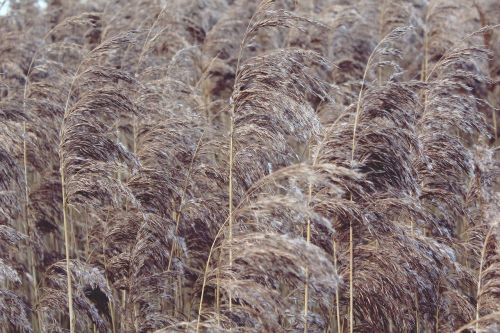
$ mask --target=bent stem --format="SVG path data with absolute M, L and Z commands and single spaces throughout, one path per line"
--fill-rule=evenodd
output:
M 196 330 L 195 332 L 198 333 L 201 320 L 201 316 L 204 296 L 210 263 L 211 258 L 214 251 L 216 242 L 221 236 L 227 223 L 229 222 L 229 216 L 222 224 L 219 229 L 215 236 L 211 246 L 209 252 L 205 267 L 202 285 L 197 319 Z M 244 199 L 240 201 L 238 205 L 233 210 L 238 210 L 242 205 L 247 197 L 251 194 L 254 189 L 250 188 L 243 197 Z
M 356 146 L 356 133 L 359 121 L 361 110 L 361 103 L 365 87 L 366 77 L 371 66 L 375 55 L 378 49 L 386 40 L 389 35 L 388 34 L 377 44 L 371 53 L 367 61 L 363 75 L 360 89 L 356 106 L 356 110 L 354 122 L 353 127 L 353 134 L 351 156 L 351 168 L 353 165 Z M 352 220 L 349 223 L 349 332 L 353 333 L 354 320 L 353 315 L 354 310 L 353 307 L 353 229 Z M 351 192 L 350 200 L 352 201 L 352 194 Z
M 460 333 L 470 328 L 474 325 L 478 325 L 480 323 L 478 322 L 489 320 L 498 318 L 500 315 L 500 311 L 497 311 L 477 319 L 471 322 L 464 325 L 457 330 L 452 333 Z
M 176 224 L 175 231 L 174 235 L 177 237 L 180 220 L 182 213 L 183 206 L 186 195 L 188 184 L 188 182 L 191 177 L 193 171 L 194 165 L 195 160 L 202 145 L 202 142 L 205 137 L 206 131 L 203 131 L 200 136 L 198 140 L 196 145 L 195 150 L 191 159 L 187 173 L 184 179 L 183 184 L 179 206 L 175 215 L 175 220 Z M 196 84 L 195 87 L 197 89 L 203 78 L 208 72 L 217 57 L 214 57 Z M 175 249 L 175 245 L 172 245 L 168 264 L 167 268 L 167 272 L 170 271 L 172 261 L 172 257 Z M 136 154 L 136 131 L 135 120 L 134 123 L 133 129 L 134 137 L 134 154 Z
M 217 240 L 221 235 L 224 229 L 224 227 L 228 220 L 226 220 L 219 229 L 218 233 L 216 235 L 209 251 L 207 261 L 205 267 L 202 285 L 197 319 L 196 330 L 195 332 L 198 333 L 201 320 L 201 316 L 203 304 L 204 294 L 205 291 L 208 274 L 209 267 L 210 265 L 210 261 L 215 248 L 215 245 Z
M 69 88 L 64 110 L 64 116 L 61 124 L 59 160 L 60 164 L 61 194 L 62 194 L 64 238 L 65 246 L 65 253 L 67 277 L 67 286 L 68 308 L 70 323 L 70 333 L 75 333 L 75 320 L 73 307 L 72 290 L 72 274 L 70 270 L 70 236 L 69 232 L 70 228 L 70 222 L 68 219 L 68 209 L 65 185 L 64 158 L 63 151 L 61 147 L 63 140 L 65 121 L 67 117 L 69 103 L 73 89 L 74 84 L 78 76 L 83 60 L 79 65 L 76 71 Z

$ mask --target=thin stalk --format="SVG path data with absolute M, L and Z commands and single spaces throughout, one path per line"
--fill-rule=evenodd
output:
M 368 58 L 366 66 L 363 74 L 362 81 L 360 89 L 356 106 L 356 110 L 354 122 L 353 127 L 353 134 L 351 156 L 351 165 L 353 164 L 356 146 L 356 133 L 360 115 L 361 111 L 361 102 L 365 86 L 366 78 L 375 54 L 376 54 L 376 51 L 385 40 L 385 36 L 376 46 Z M 353 231 L 352 220 L 349 223 L 349 332 L 353 333 L 354 322 L 353 313 L 354 312 L 353 305 Z M 351 202 L 352 200 L 352 193 L 351 195 Z
M 112 332 L 115 333 L 116 333 L 116 318 L 114 306 L 112 302 L 110 301 L 108 301 L 108 305 L 110 310 L 111 321 L 112 327 Z M 108 285 L 109 288 L 109 284 L 106 278 L 106 282 Z
M 216 286 L 216 309 L 217 319 L 217 323 L 220 327 L 220 269 L 222 256 L 220 254 L 219 257 L 216 275 L 216 281 L 217 279 Z
M 138 117 L 134 116 L 132 127 L 133 143 L 133 152 L 135 156 L 137 153 L 137 118 Z
M 419 318 L 418 303 L 415 305 L 417 306 L 416 311 L 416 333 L 419 333 L 420 332 L 419 325 L 420 327 L 419 322 Z
M 76 257 L 75 259 L 79 260 L 79 255 L 77 250 L 76 237 L 75 224 L 73 223 L 69 223 L 70 229 L 70 240 L 71 238 L 70 247 L 70 254 L 72 257 Z M 69 206 L 68 205 L 68 209 L 69 221 L 74 221 L 74 211 L 73 207 Z
M 229 227 L 229 233 L 228 237 L 230 242 L 233 236 L 232 231 L 233 233 L 233 180 L 234 138 L 234 115 L 236 111 L 236 106 L 233 100 L 231 107 L 230 120 L 229 149 L 229 171 L 228 190 L 229 208 L 228 217 L 221 227 L 212 244 L 207 261 L 204 274 L 197 321 L 196 329 L 196 333 L 198 333 L 200 324 L 203 300 L 207 277 L 210 259 L 217 239 L 224 228 L 226 222 L 229 222 L 228 229 Z M 252 23 L 258 12 L 259 14 L 260 6 L 252 15 L 247 26 L 246 31 L 240 44 L 235 73 L 235 79 L 233 87 L 233 93 L 235 92 L 238 79 L 240 64 L 243 52 L 243 48 L 249 36 L 249 30 Z M 229 266 L 232 267 L 232 250 L 230 245 L 229 248 Z M 232 297 L 230 292 L 228 296 L 229 300 L 229 311 L 232 311 Z
M 354 322 L 353 315 L 354 310 L 353 303 L 353 230 L 352 221 L 350 221 L 349 228 L 349 283 L 349 332 L 352 333 L 353 331 Z
M 439 294 L 438 297 L 436 304 L 437 304 L 436 308 L 435 319 L 435 332 L 438 333 L 439 331 L 439 303 L 442 301 L 439 298 Z M 439 290 L 441 282 L 439 280 L 438 285 L 438 290 Z
M 491 225 L 486 235 L 485 240 L 484 240 L 482 249 L 481 254 L 479 269 L 477 286 L 476 299 L 476 331 L 477 333 L 479 328 L 480 310 L 480 296 L 482 285 L 482 277 L 483 269 L 488 241 L 492 233 L 492 232 L 495 225 L 495 224 Z
M 219 229 L 212 243 L 208 256 L 205 267 L 201 291 L 199 307 L 198 308 L 198 312 L 196 328 L 196 333 L 198 333 L 201 320 L 201 315 L 203 307 L 204 292 L 205 292 L 208 273 L 211 258 L 214 251 L 216 242 L 222 234 L 226 225 L 229 220 L 229 216 L 222 224 Z M 242 200 L 237 206 L 234 210 L 238 210 L 241 206 L 245 200 Z M 245 195 L 248 196 L 252 189 L 249 189 Z
M 319 148 L 318 148 L 313 160 L 313 165 L 314 167 L 317 163 L 320 155 L 320 150 L 323 148 L 326 141 L 328 137 L 333 130 L 336 124 L 347 114 L 344 112 L 335 119 L 335 120 L 329 127 L 325 133 L 322 140 L 319 145 Z M 340 305 L 339 301 L 340 297 L 338 286 L 337 285 L 336 292 L 336 310 L 337 324 L 337 328 L 338 332 L 341 332 L 340 319 Z M 335 269 L 337 269 L 337 260 L 336 255 L 335 240 L 334 243 L 334 257 Z M 309 141 L 308 146 L 310 143 Z
M 236 107 L 234 103 L 231 105 L 230 120 L 229 145 L 229 167 L 228 193 L 229 207 L 228 217 L 229 223 L 229 233 L 228 237 L 230 242 L 231 242 L 233 235 L 233 178 L 234 138 L 234 116 Z M 236 84 L 238 80 L 238 75 L 243 49 L 244 41 L 245 43 L 247 36 L 246 32 L 245 35 L 240 45 L 240 48 L 238 56 L 236 70 L 235 69 L 236 76 L 233 91 L 235 90 Z M 229 267 L 232 268 L 232 250 L 230 245 L 229 248 Z M 228 296 L 229 300 L 229 311 L 232 312 L 232 296 L 230 292 Z M 250 25 L 252 21 L 255 14 L 251 19 L 247 28 L 247 32 Z
M 187 174 L 186 175 L 183 182 L 183 187 L 181 195 L 179 207 L 175 213 L 175 220 L 176 224 L 175 231 L 174 235 L 177 236 L 180 220 L 182 213 L 183 205 L 185 198 L 189 180 L 191 176 L 193 170 L 194 162 L 199 151 L 203 140 L 205 136 L 205 131 L 203 131 L 198 140 L 195 150 L 191 159 Z M 207 73 L 211 66 L 214 62 L 216 58 L 214 57 L 200 78 L 195 86 L 195 90 L 198 87 L 206 73 Z M 174 249 L 175 249 L 175 245 L 173 243 L 171 250 L 168 264 L 167 271 L 170 271 Z M 134 140 L 134 154 L 136 154 L 136 130 L 135 117 L 134 120 L 133 130 Z M 207 122 L 211 123 L 211 119 L 209 117 Z
M 234 135 L 234 114 L 235 108 L 233 103 L 231 110 L 230 121 L 229 158 L 229 182 L 228 186 L 229 196 L 229 240 L 231 243 L 233 235 L 232 233 L 233 225 L 233 155 L 234 151 L 233 147 Z M 229 245 L 229 266 L 231 270 L 232 264 L 232 249 Z M 229 311 L 232 311 L 232 296 L 229 292 Z
M 127 299 L 127 291 L 123 289 L 121 291 L 121 303 L 122 313 L 126 313 Z M 123 327 L 121 329 L 122 331 L 125 330 L 125 323 L 123 323 Z M 123 319 L 122 322 L 124 322 Z
M 67 279 L 67 289 L 68 305 L 70 324 L 70 333 L 75 333 L 75 320 L 73 307 L 72 290 L 72 274 L 70 270 L 70 237 L 69 233 L 70 227 L 70 222 L 68 219 L 68 209 L 65 185 L 64 158 L 62 149 L 60 149 L 60 167 L 61 189 L 63 209 L 63 226 L 64 230 L 65 252 Z M 67 99 L 65 104 L 63 120 L 62 119 L 60 138 L 62 144 L 63 132 L 68 109 L 73 87 L 83 62 L 82 60 L 79 65 L 72 80 L 70 87 L 69 87 Z
M 138 71 L 144 55 L 146 51 L 147 46 L 150 41 L 149 37 L 155 26 L 159 20 L 163 13 L 167 7 L 168 1 L 162 8 L 160 12 L 151 26 L 148 30 L 148 32 L 145 39 L 145 43 L 144 43 L 140 53 L 136 69 L 136 74 Z
M 204 294 L 206 287 L 206 285 L 210 263 L 211 258 L 214 251 L 216 242 L 217 240 L 221 235 L 224 229 L 224 227 L 228 220 L 226 220 L 219 229 L 218 233 L 216 235 L 209 251 L 207 261 L 205 267 L 202 285 L 200 299 L 200 304 L 199 302 L 197 321 L 196 328 L 195 332 L 198 333 L 201 321 L 201 316 L 203 304 Z
M 66 261 L 67 283 L 67 291 L 68 303 L 70 326 L 70 333 L 75 333 L 74 312 L 73 308 L 72 289 L 72 274 L 70 270 L 70 259 L 69 244 L 70 240 L 69 229 L 69 222 L 67 216 L 67 200 L 65 188 L 65 177 L 63 168 L 62 163 L 62 151 L 61 154 L 61 165 L 60 169 L 61 179 L 61 187 L 63 206 L 63 224 L 64 230 L 65 252 Z
M 497 127 L 497 123 L 496 110 L 493 110 L 493 122 L 494 138 L 494 142 L 495 144 L 498 138 L 498 134 L 497 136 L 498 131 Z
M 27 228 L 29 238 L 31 239 L 31 234 L 34 228 L 31 224 L 29 217 L 29 188 L 27 164 L 28 164 L 27 157 L 27 143 L 26 120 L 23 123 L 23 161 L 24 167 L 25 189 L 25 221 Z M 23 112 L 26 113 L 26 105 L 28 89 L 30 82 L 30 75 L 36 58 L 41 48 L 37 48 L 30 61 L 26 75 L 23 90 Z M 34 254 L 31 249 L 28 254 L 29 263 L 33 279 L 33 289 L 35 302 L 38 302 L 38 287 L 36 269 Z M 47 32 L 41 40 L 45 42 L 48 37 L 59 25 L 59 23 Z M 40 318 L 37 311 L 35 311 L 36 321 L 40 330 L 42 326 Z M 0 9 L 8 1 L 4 0 L 0 5 Z M 72 285 L 70 281 L 68 285 Z M 67 231 L 65 226 L 65 231 Z M 64 201 L 64 194 L 63 199 Z
M 336 316 L 337 328 L 337 332 L 339 333 L 341 332 L 340 317 L 340 300 L 339 287 L 337 283 L 335 294 L 336 302 Z M 334 266 L 336 273 L 337 271 L 337 262 L 336 243 L 334 239 L 333 241 L 333 246 Z
M 308 333 L 308 277 L 308 266 L 306 266 L 305 271 L 305 275 L 304 296 L 304 333 Z M 306 234 L 306 243 L 308 244 L 310 243 L 311 231 L 311 223 L 309 218 L 307 219 Z M 309 205 L 311 200 L 312 194 L 312 185 L 310 182 L 308 190 L 308 207 Z
M 426 83 L 427 79 L 428 58 L 428 35 L 427 26 L 428 16 L 428 12 L 425 17 L 425 23 L 423 26 L 423 32 L 424 36 L 423 49 L 424 52 L 422 65 L 421 70 L 421 80 Z
M 203 131 L 199 138 L 194 152 L 190 162 L 189 168 L 183 183 L 183 188 L 180 201 L 179 207 L 175 215 L 175 220 L 176 224 L 175 231 L 174 235 L 177 236 L 178 232 L 179 225 L 182 214 L 183 205 L 185 198 L 188 185 L 188 181 L 190 178 L 193 170 L 194 162 L 198 153 L 205 135 L 205 131 Z M 176 248 L 175 243 L 173 243 L 171 249 L 168 263 L 167 268 L 167 272 L 170 270 L 175 249 Z M 136 129 L 135 122 L 133 127 L 134 133 L 134 153 L 136 153 L 136 144 L 135 131 Z M 211 62 L 202 76 L 206 73 L 216 59 L 214 57 Z M 217 292 L 219 292 L 219 279 L 217 279 Z M 196 85 L 197 88 L 199 84 L 203 78 L 200 78 Z M 217 303 L 219 300 L 217 297 Z M 210 124 L 210 120 L 208 117 L 209 122 Z M 180 292 L 180 286 L 179 289 Z
M 381 12 L 379 16 L 379 25 L 378 38 L 382 38 L 384 32 L 383 29 L 383 23 L 385 18 L 386 10 L 386 4 L 387 0 L 383 0 L 382 6 L 381 8 Z M 378 83 L 380 86 L 382 82 L 382 68 L 379 67 L 377 71 Z
M 304 296 L 304 333 L 308 333 L 308 317 L 307 319 L 308 313 L 308 268 L 306 265 L 305 271 L 305 275 Z M 310 221 L 308 220 L 306 235 L 307 244 L 309 244 L 310 232 Z
M 435 322 L 435 332 L 438 333 L 439 331 L 439 305 L 436 309 Z
M 34 226 L 33 226 L 29 217 L 29 193 L 28 170 L 27 143 L 27 139 L 26 120 L 23 123 L 23 165 L 24 169 L 25 191 L 25 198 L 24 217 L 27 230 L 27 234 L 30 240 L 32 239 L 34 231 Z M 38 303 L 38 294 L 37 275 L 34 254 L 33 250 L 30 246 L 28 253 L 28 260 L 30 267 L 32 275 L 33 281 L 32 280 L 33 295 L 35 303 Z M 35 321 L 41 330 L 41 325 L 40 318 L 37 311 L 34 311 Z
M 433 10 L 432 6 L 428 8 L 428 9 L 424 18 L 423 33 L 424 37 L 423 48 L 423 60 L 421 70 L 421 81 L 426 83 L 428 80 L 428 76 L 427 72 L 428 70 L 429 46 L 428 27 L 428 23 L 430 15 Z M 427 113 L 426 112 L 427 106 L 427 100 L 428 94 L 427 90 L 423 90 L 423 114 Z M 413 220 L 412 222 L 412 231 L 413 229 Z
M 364 90 L 366 77 L 371 64 L 372 59 L 375 53 L 375 50 L 379 47 L 380 43 L 379 43 L 374 50 L 370 55 L 365 68 L 359 93 L 357 102 L 356 106 L 356 110 L 353 128 L 353 137 L 352 144 L 351 159 L 351 163 L 353 163 L 356 146 L 356 134 L 361 108 L 361 102 Z
M 353 233 L 352 220 L 349 223 L 349 312 L 349 332 L 353 333 L 353 326 L 354 322 L 353 315 Z M 353 135 L 351 157 L 351 166 L 353 162 L 356 146 L 356 132 L 358 124 L 361 107 L 361 101 L 364 88 L 365 81 L 371 61 L 374 52 L 373 51 L 368 60 L 363 76 L 362 83 L 358 97 L 354 122 L 353 129 Z M 351 202 L 352 200 L 352 193 L 351 195 Z
M 181 216 L 182 214 L 182 208 L 186 193 L 188 184 L 188 180 L 190 179 L 193 168 L 194 162 L 195 159 L 201 146 L 202 141 L 205 132 L 204 131 L 198 140 L 196 148 L 194 153 L 191 159 L 189 168 L 185 178 L 184 179 L 183 188 L 181 196 L 180 203 L 178 210 L 175 215 L 176 226 L 174 235 L 177 235 Z M 173 243 L 171 250 L 169 260 L 167 267 L 167 271 L 170 271 L 175 246 Z
M 306 265 L 305 272 L 304 298 L 304 333 L 307 333 L 308 325 L 308 318 L 307 320 L 308 312 L 308 300 L 309 296 L 308 283 L 308 268 Z M 306 243 L 309 244 L 311 235 L 311 222 L 309 217 L 307 221 L 306 232 Z M 312 197 L 312 185 L 313 184 L 309 183 L 308 190 L 308 199 L 307 204 L 309 207 Z M 315 166 L 317 165 L 319 153 L 314 156 L 312 165 Z M 339 117 L 332 125 L 328 130 L 332 129 L 334 124 L 338 121 Z M 309 159 L 311 159 L 311 149 L 309 149 Z M 310 141 L 307 146 L 309 147 Z M 326 134 L 325 137 L 326 140 Z
M 414 298 L 415 306 L 415 310 L 416 328 L 416 333 L 419 333 L 419 312 L 418 293 L 418 289 L 415 294 L 415 300 Z M 411 233 L 412 237 L 415 237 L 414 223 L 412 218 L 411 220 Z
M 482 33 L 500 28 L 500 24 L 494 24 L 496 25 L 485 26 L 478 30 L 472 32 L 467 35 L 453 44 L 453 47 L 451 47 L 445 52 L 443 54 L 440 58 L 434 65 L 431 70 L 427 74 L 425 82 L 429 81 L 430 79 L 439 67 L 449 57 L 455 54 L 461 50 L 458 47 L 459 43 L 464 42 L 470 38 L 477 35 L 477 34 Z
M 499 318 L 500 314 L 500 311 L 495 311 L 497 312 L 493 312 L 487 315 L 475 320 L 464 325 L 457 330 L 452 333 L 460 333 L 472 327 L 473 325 L 477 324 L 482 321 L 487 320 L 494 319 L 492 320 Z
M 84 214 L 84 218 L 85 218 L 84 222 L 85 228 L 85 242 L 84 249 L 85 259 L 87 262 L 90 258 L 90 228 L 86 212 L 85 210 Z
M 110 314 L 112 327 L 112 333 L 116 333 L 116 316 L 114 304 L 111 300 L 108 300 L 108 306 L 110 310 Z M 101 244 L 101 250 L 103 254 L 106 248 L 106 242 L 104 238 L 103 237 Z M 106 256 L 104 256 L 104 270 L 107 271 L 107 266 L 108 268 Z M 107 276 L 105 276 L 106 284 L 108 288 L 111 288 L 110 285 L 109 281 Z M 109 213 L 108 213 L 105 220 L 107 222 L 109 218 Z

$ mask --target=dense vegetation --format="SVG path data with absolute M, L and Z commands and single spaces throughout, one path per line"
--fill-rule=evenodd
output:
M 36 0 L 0 1 L 0 6 L 10 6 L 0 18 L 0 332 L 500 332 L 500 214 L 498 124 L 500 61 L 500 3 L 496 0 L 92 0 L 49 0 L 42 8 Z

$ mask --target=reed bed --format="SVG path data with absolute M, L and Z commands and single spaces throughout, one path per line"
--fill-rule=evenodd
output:
M 0 327 L 0 332 L 92 332 L 96 333 L 165 332 L 500 332 L 500 151 L 499 147 L 500 5 L 497 0 L 87 0 L 0 0 Z

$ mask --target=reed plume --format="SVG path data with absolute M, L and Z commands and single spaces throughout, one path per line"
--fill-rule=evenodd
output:
M 495 0 L 304 0 L 219 0 L 61 1 L 0 1 L 0 312 L 0 332 L 399 332 L 496 332 L 499 327 L 499 257 L 498 50 L 500 8 Z

